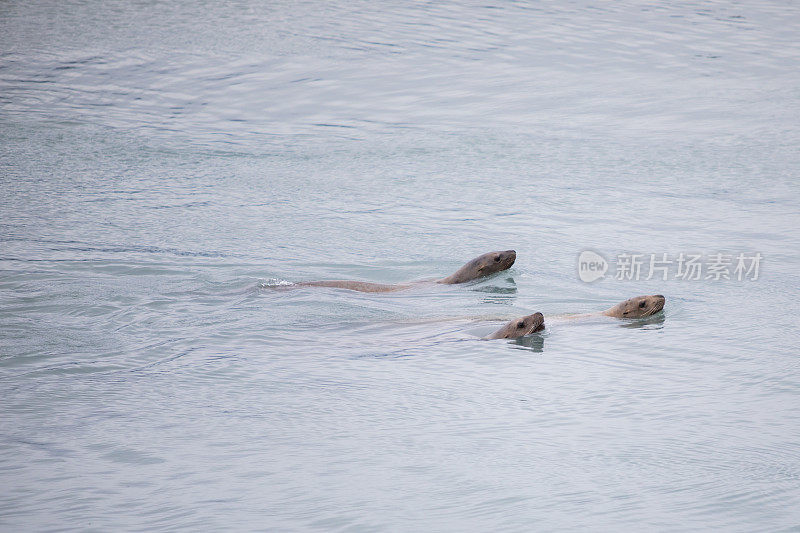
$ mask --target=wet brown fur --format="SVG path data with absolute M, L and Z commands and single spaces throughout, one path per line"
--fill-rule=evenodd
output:
M 503 327 L 489 336 L 485 337 L 486 340 L 495 339 L 514 339 L 545 329 L 543 313 L 538 312 L 534 314 L 512 320 Z
M 631 298 L 620 303 L 601 313 L 604 315 L 617 318 L 640 318 L 650 316 L 662 310 L 665 302 L 665 297 L 662 295 L 645 295 Z
M 449 284 L 463 283 L 510 268 L 515 263 L 516 253 L 513 249 L 486 253 L 470 261 L 450 276 L 435 281 L 436 283 Z M 411 286 L 411 283 L 401 284 L 385 284 L 348 280 L 328 280 L 324 281 L 313 281 L 296 283 L 300 286 L 318 286 L 339 288 L 363 292 L 391 292 L 405 289 Z

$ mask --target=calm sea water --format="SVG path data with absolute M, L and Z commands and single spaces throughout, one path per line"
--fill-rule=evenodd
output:
M 0 526 L 4 531 L 129 530 L 509 531 L 624 530 L 797 531 L 800 526 L 800 231 L 800 8 L 793 2 L 433 2 L 85 2 L 2 2 L 0 15 Z M 758 280 L 578 280 L 576 258 L 586 248 L 605 254 L 761 253 Z M 465 286 L 429 286 L 388 294 L 365 294 L 332 289 L 276 290 L 269 285 L 312 279 L 358 279 L 386 283 L 445 276 L 479 253 L 512 248 L 519 254 L 512 270 Z M 544 333 L 517 343 L 477 340 L 509 318 L 538 311 L 552 315 L 601 310 L 630 296 L 656 293 L 668 297 L 664 314 L 647 321 L 552 322 Z

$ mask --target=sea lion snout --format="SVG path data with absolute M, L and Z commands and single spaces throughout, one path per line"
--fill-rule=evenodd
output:
M 492 265 L 487 269 L 492 272 L 495 272 L 508 269 L 515 263 L 516 257 L 516 250 L 505 250 L 505 251 L 492 252 L 493 258 Z
M 513 265 L 516 259 L 516 250 L 505 250 L 507 251 L 498 252 L 498 260 L 503 262 L 505 268 L 509 268 L 512 264 Z
M 637 307 L 632 314 L 641 317 L 650 316 L 661 311 L 663 309 L 666 298 L 662 295 L 658 294 L 654 295 L 644 296 L 632 299 L 633 302 L 638 302 Z

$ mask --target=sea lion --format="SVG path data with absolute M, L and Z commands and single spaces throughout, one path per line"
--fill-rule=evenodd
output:
M 545 329 L 543 314 L 539 312 L 513 320 L 489 336 L 483 338 L 484 340 L 499 339 L 515 339 Z
M 634 297 L 624 301 L 602 312 L 574 315 L 561 316 L 560 318 L 572 319 L 596 316 L 605 316 L 617 318 L 636 319 L 651 316 L 661 311 L 665 303 L 665 296 L 660 295 L 646 295 Z M 543 314 L 537 312 L 531 315 L 512 320 L 496 332 L 483 339 L 515 339 L 545 329 Z
M 488 252 L 475 258 L 467 263 L 454 273 L 449 276 L 431 282 L 445 284 L 460 284 L 510 268 L 515 262 L 516 254 L 514 250 Z M 389 292 L 406 289 L 413 285 L 422 282 L 398 284 L 385 284 L 347 280 L 326 280 L 322 281 L 311 281 L 296 283 L 300 286 L 316 286 L 340 288 L 363 292 Z
M 626 318 L 630 319 L 650 316 L 662 310 L 665 303 L 665 297 L 659 294 L 657 295 L 646 295 L 634 297 L 624 301 L 600 313 L 606 316 L 618 318 Z
M 603 316 L 627 319 L 635 319 L 647 317 L 655 314 L 663 309 L 665 302 L 665 297 L 662 295 L 643 295 L 628 299 L 604 311 L 589 313 L 575 314 L 557 315 L 549 317 L 558 320 L 571 320 Z
M 486 253 L 468 262 L 453 274 L 445 278 L 436 281 L 436 283 L 449 284 L 458 284 L 463 283 L 501 271 L 508 269 L 514 264 L 516 258 L 516 254 L 515 250 L 507 250 Z
M 315 286 L 339 288 L 363 292 L 389 292 L 406 289 L 412 284 L 397 284 L 393 285 L 349 280 L 327 280 L 325 281 L 314 281 L 300 282 L 294 285 L 303 286 Z

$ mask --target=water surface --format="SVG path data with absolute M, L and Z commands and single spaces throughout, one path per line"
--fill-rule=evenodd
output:
M 89 2 L 5 2 L 0 10 L 0 348 L 0 524 L 6 530 L 290 530 L 403 531 L 660 530 L 788 531 L 800 525 L 800 382 L 798 375 L 800 248 L 799 8 L 788 2 L 527 3 L 255 2 Z M 613 258 L 622 253 L 762 253 L 759 280 L 579 281 L 576 256 L 588 248 Z M 512 270 L 462 286 L 429 285 L 384 295 L 328 289 L 275 290 L 268 285 L 312 279 L 356 279 L 387 283 L 446 276 L 475 255 L 512 247 L 519 257 Z M 629 296 L 657 293 L 668 297 L 664 313 L 648 321 L 553 322 L 544 333 L 519 342 L 477 340 L 512 317 L 542 311 L 546 316 L 602 310 Z

